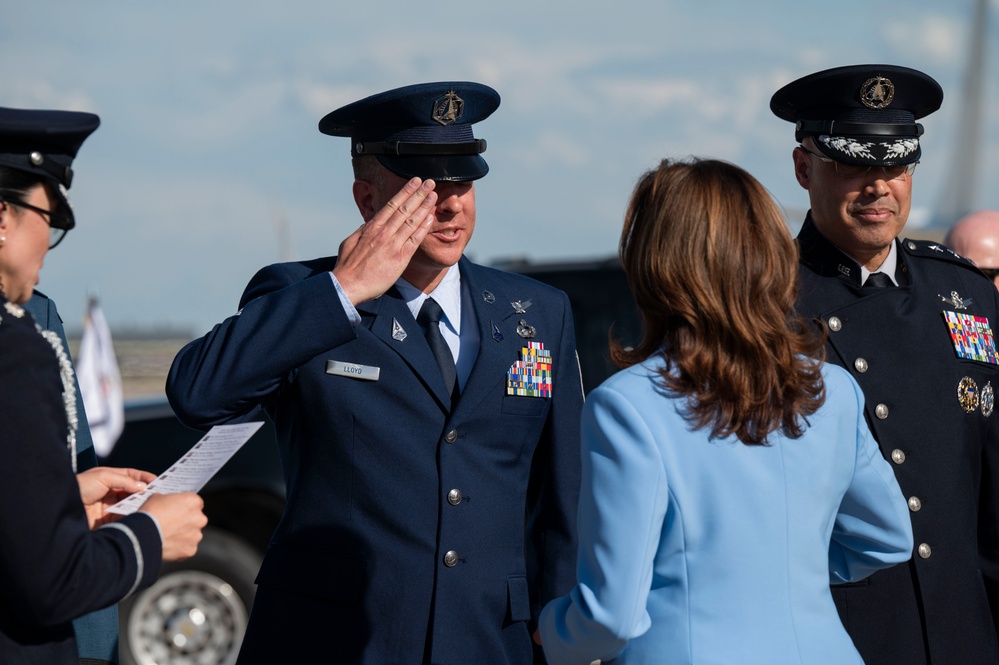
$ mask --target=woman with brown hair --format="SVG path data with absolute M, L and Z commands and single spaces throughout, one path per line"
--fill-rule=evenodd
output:
M 665 161 L 641 178 L 629 203 L 619 252 L 644 322 L 644 339 L 634 350 L 614 346 L 611 351 L 622 370 L 589 395 L 583 414 L 583 476 L 579 510 L 579 552 L 576 588 L 543 609 L 538 630 L 550 665 L 616 658 L 615 663 L 862 663 L 840 621 L 829 590 L 829 582 L 852 582 L 910 557 L 913 537 L 904 499 L 864 420 L 862 392 L 845 370 L 821 363 L 822 339 L 793 314 L 797 285 L 797 251 L 774 200 L 752 176 L 734 165 L 716 160 Z

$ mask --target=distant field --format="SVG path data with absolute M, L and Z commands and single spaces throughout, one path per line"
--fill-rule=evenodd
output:
M 123 391 L 125 400 L 163 396 L 166 377 L 173 359 L 177 353 L 190 339 L 140 339 L 120 338 L 113 340 L 116 357 L 122 377 Z M 71 353 L 75 361 L 79 348 L 79 337 L 69 338 Z

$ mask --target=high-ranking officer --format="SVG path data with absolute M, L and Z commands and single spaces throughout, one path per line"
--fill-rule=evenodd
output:
M 532 633 L 542 604 L 571 588 L 575 571 L 575 519 L 579 478 L 578 424 L 582 393 L 570 310 L 566 294 L 529 279 L 473 264 L 461 255 L 475 226 L 475 180 L 486 175 L 485 142 L 473 136 L 470 124 L 490 116 L 500 102 L 494 89 L 475 83 L 444 82 L 415 85 L 378 94 L 329 113 L 320 123 L 322 133 L 350 137 L 356 178 L 352 194 L 365 223 L 341 244 L 339 256 L 269 266 L 252 278 L 240 302 L 240 311 L 179 352 L 166 384 L 169 399 L 184 423 L 203 428 L 265 409 L 275 422 L 287 485 L 288 504 L 264 559 L 239 663 L 309 662 L 318 655 L 332 663 L 532 663 Z
M 832 589 L 843 622 L 868 665 L 999 663 L 995 622 L 999 599 L 999 417 L 994 412 L 998 360 L 994 337 L 999 321 L 996 289 L 976 268 L 939 244 L 897 239 L 909 214 L 913 173 L 920 156 L 921 125 L 915 121 L 939 108 L 943 95 L 938 83 L 923 73 L 899 66 L 861 65 L 832 69 L 807 76 L 782 87 L 770 100 L 773 113 L 795 124 L 794 172 L 799 184 L 808 191 L 811 207 L 799 235 L 801 285 L 799 311 L 820 318 L 828 330 L 828 360 L 847 368 L 865 391 L 867 420 L 886 458 L 890 460 L 910 508 L 915 540 L 913 560 L 873 575 L 861 583 Z

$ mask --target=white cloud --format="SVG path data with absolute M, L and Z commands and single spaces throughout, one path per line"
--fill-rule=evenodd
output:
M 885 35 L 889 42 L 901 53 L 909 53 L 916 45 L 921 54 L 942 65 L 953 65 L 963 61 L 969 33 L 969 16 L 951 13 L 945 15 L 934 13 L 902 18 L 885 25 Z

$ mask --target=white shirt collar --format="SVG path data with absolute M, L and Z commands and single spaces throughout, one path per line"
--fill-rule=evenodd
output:
M 890 246 L 889 254 L 878 268 L 873 272 L 881 272 L 887 275 L 894 285 L 898 287 L 898 283 L 895 278 L 895 274 L 897 265 L 897 250 L 895 241 L 893 240 Z M 872 272 L 861 264 L 861 284 L 863 285 Z
M 443 279 L 431 293 L 425 294 L 401 277 L 397 281 L 395 285 L 415 318 L 417 317 L 424 301 L 429 297 L 433 297 L 441 307 L 446 318 L 446 324 L 456 335 L 460 335 L 461 329 L 461 291 L 460 270 L 456 264 L 449 267 Z

